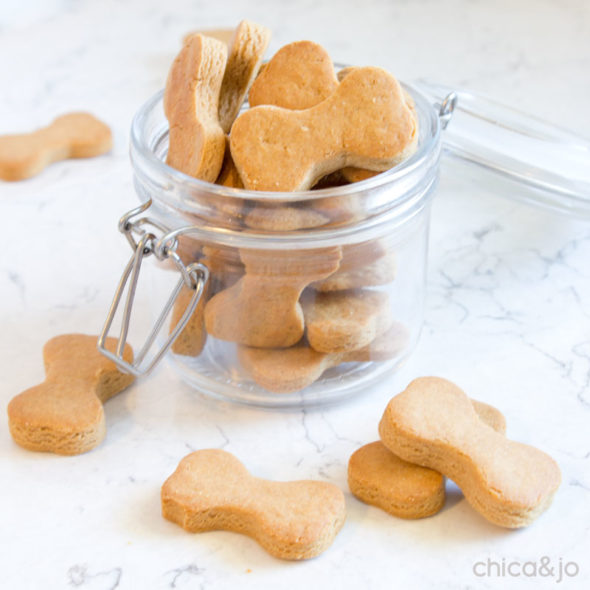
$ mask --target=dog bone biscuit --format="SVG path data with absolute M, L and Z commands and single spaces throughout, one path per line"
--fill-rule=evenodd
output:
M 238 26 L 230 43 L 230 49 L 221 89 L 219 104 L 219 118 L 224 132 L 228 133 L 241 107 L 250 86 L 256 77 L 271 36 L 270 32 L 267 28 L 247 20 L 242 20 Z
M 205 323 L 207 331 L 211 336 L 251 346 L 266 348 L 281 348 L 293 345 L 301 339 L 304 328 L 303 313 L 298 300 L 302 291 L 309 283 L 329 275 L 337 269 L 341 256 L 340 248 L 334 247 L 315 250 L 290 251 L 270 250 L 240 250 L 240 257 L 245 266 L 245 275 L 231 287 L 213 296 L 205 307 Z
M 405 460 L 434 469 L 449 477 L 460 487 L 468 502 L 490 522 L 509 528 L 523 527 L 529 524 L 548 508 L 561 480 L 559 467 L 551 457 L 532 446 L 508 440 L 478 419 L 476 412 L 465 393 L 451 382 L 435 377 L 415 379 L 405 390 L 390 401 L 379 425 L 381 440 L 391 451 Z
M 204 309 L 207 301 L 210 288 L 210 282 L 208 281 L 194 310 L 187 323 L 171 346 L 171 350 L 176 354 L 195 357 L 201 353 L 205 345 L 207 336 L 204 325 Z M 172 313 L 170 324 L 170 333 L 178 323 L 183 315 L 195 292 L 184 284 L 175 302 Z
M 242 113 L 234 123 L 230 136 L 232 156 L 246 188 L 271 191 L 292 191 L 308 189 L 324 175 L 348 165 L 384 171 L 392 165 L 414 137 L 416 129 L 413 113 L 406 105 L 399 82 L 390 74 L 381 68 L 367 67 L 357 69 L 348 75 L 338 87 L 327 99 L 310 109 L 294 111 L 272 106 L 259 106 Z
M 215 39 L 196 34 L 188 38 L 174 61 L 168 76 L 164 96 L 164 110 L 169 123 L 169 145 L 167 163 L 172 167 L 190 176 L 210 182 L 215 182 L 222 167 L 226 141 L 224 132 L 220 124 L 218 112 L 219 97 L 222 83 L 227 55 L 227 48 L 223 43 Z
M 0 180 L 15 181 L 29 178 L 41 172 L 45 167 L 54 162 L 71 158 L 85 158 L 97 156 L 108 152 L 112 147 L 112 136 L 109 127 L 88 113 L 79 112 L 66 114 L 55 119 L 49 126 L 29 133 L 0 136 Z
M 249 101 L 251 106 L 264 105 L 272 105 L 297 110 L 310 108 L 318 104 L 332 94 L 343 79 L 357 68 L 353 67 L 342 68 L 336 75 L 329 55 L 322 47 L 309 41 L 302 41 L 282 47 L 268 64 L 269 68 L 255 82 L 250 92 Z M 368 170 L 349 166 L 339 171 L 344 180 L 350 183 L 362 181 L 377 175 L 379 171 Z M 418 134 L 415 132 L 413 142 L 399 156 L 394 164 L 399 163 L 415 151 Z M 410 95 L 404 92 L 406 103 L 415 113 Z
M 238 357 L 240 362 L 256 383 L 267 390 L 276 393 L 290 393 L 301 390 L 315 382 L 326 370 L 345 362 L 357 362 L 386 361 L 400 354 L 406 346 L 408 337 L 407 330 L 401 324 L 393 323 L 390 329 L 362 349 L 343 353 L 324 353 L 316 351 L 303 342 L 289 348 L 277 349 L 268 349 L 238 346 Z
M 309 41 L 298 41 L 284 46 L 275 54 L 252 85 L 249 95 L 249 103 L 251 107 L 262 105 L 273 105 L 294 110 L 300 110 L 312 107 L 321 102 L 333 93 L 338 86 L 338 82 L 331 59 L 325 49 L 316 43 Z
M 313 480 L 286 482 L 278 482 L 257 478 L 251 475 L 240 461 L 231 454 L 222 450 L 208 449 L 194 452 L 182 459 L 176 470 L 161 487 L 162 516 L 190 532 L 201 532 L 223 530 L 241 533 L 253 538 L 269 553 L 278 558 L 289 560 L 303 560 L 319 555 L 330 546 L 345 521 L 345 504 L 343 492 L 333 484 Z
M 240 223 L 243 219 L 246 208 L 246 200 L 238 196 L 234 196 L 222 194 L 209 194 L 204 191 L 195 191 L 194 199 L 206 208 L 202 215 L 209 222 L 214 222 L 220 224 L 231 224 Z M 226 146 L 221 169 L 217 178 L 215 184 L 231 188 L 243 188 L 243 184 L 232 160 L 227 137 L 226 139 Z
M 342 259 L 338 270 L 327 278 L 310 284 L 315 290 L 324 292 L 335 291 L 382 285 L 394 280 L 396 273 L 396 254 L 378 240 L 373 240 L 358 244 L 342 246 Z
M 393 251 L 388 254 L 369 263 L 365 266 L 360 266 L 354 269 L 348 270 L 342 270 L 340 269 L 331 276 L 325 279 L 312 284 L 311 287 L 321 292 L 339 291 L 343 290 L 382 285 L 393 281 L 396 275 L 396 257 Z
M 119 372 L 114 364 L 97 350 L 97 337 L 78 334 L 66 334 L 55 337 L 46 343 L 43 350 L 46 378 L 44 382 L 21 393 L 13 398 L 7 408 L 10 432 L 16 443 L 27 449 L 35 451 L 46 451 L 64 455 L 72 455 L 86 452 L 98 445 L 103 439 L 106 432 L 103 403 L 124 389 L 133 382 L 134 376 Z M 123 356 L 129 363 L 133 356 L 132 348 L 126 345 Z M 114 352 L 117 340 L 110 337 L 107 341 L 107 348 Z
M 354 496 L 365 503 L 376 506 L 393 515 L 401 518 L 414 519 L 422 518 L 436 514 L 444 506 L 445 496 L 444 477 L 437 471 L 402 460 L 386 448 L 380 440 L 363 446 L 353 453 L 348 463 L 348 485 Z M 499 411 L 491 406 L 475 400 L 471 400 L 479 418 L 500 433 L 505 434 L 505 418 Z
M 359 349 L 369 344 L 380 333 L 389 328 L 390 318 L 389 299 L 386 293 L 366 290 L 318 292 L 307 292 L 301 303 L 304 315 L 307 339 L 311 347 L 318 352 L 345 352 Z
M 243 184 L 238 172 L 233 161 L 229 147 L 229 138 L 227 138 L 224 158 L 221 170 L 216 182 L 216 184 L 232 188 L 243 188 Z M 230 213 L 235 214 L 235 208 L 231 208 Z
M 353 167 L 346 167 L 340 171 L 342 175 L 348 182 L 353 183 L 359 182 L 373 177 L 379 173 L 369 170 Z M 399 163 L 408 157 L 416 150 L 418 139 L 418 134 L 416 133 L 414 137 L 414 141 L 410 143 L 405 151 L 400 154 L 398 160 L 395 164 Z M 354 71 L 355 67 L 349 67 L 343 68 L 337 73 L 337 77 L 340 82 L 349 74 Z M 412 98 L 408 92 L 404 91 L 406 103 L 416 118 L 415 106 Z
M 267 231 L 293 231 L 312 228 L 324 225 L 329 222 L 329 218 L 318 211 L 308 209 L 289 206 L 270 206 L 266 204 L 261 206 L 255 206 L 245 217 L 244 222 L 246 226 L 252 229 Z
M 235 33 L 234 29 L 210 29 L 204 30 L 193 31 L 186 34 L 183 38 L 182 43 L 185 44 L 189 41 L 192 36 L 196 34 L 200 34 L 204 36 L 211 37 L 225 44 L 225 45 L 229 45 Z

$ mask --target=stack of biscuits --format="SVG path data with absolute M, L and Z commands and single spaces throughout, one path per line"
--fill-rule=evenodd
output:
M 330 197 L 308 191 L 364 181 L 395 166 L 414 152 L 417 142 L 417 120 L 411 99 L 392 75 L 378 67 L 345 68 L 336 73 L 332 60 L 322 47 L 310 41 L 295 42 L 281 48 L 269 62 L 261 66 L 270 35 L 268 29 L 246 20 L 240 23 L 228 43 L 202 33 L 189 34 L 171 68 L 165 89 L 164 106 L 170 129 L 167 163 L 187 175 L 228 188 L 194 197 L 215 223 L 261 236 L 331 228 L 363 218 L 365 205 L 359 192 Z M 381 237 L 357 243 L 320 248 L 278 249 L 270 238 L 260 249 L 236 248 L 186 239 L 179 242 L 179 253 L 185 262 L 200 260 L 211 270 L 211 280 L 189 322 L 173 345 L 173 353 L 196 357 L 203 351 L 208 336 L 237 344 L 239 362 L 255 382 L 270 392 L 285 393 L 301 390 L 319 378 L 325 370 L 344 363 L 382 361 L 398 357 L 407 345 L 407 330 L 395 319 L 389 288 L 395 276 L 396 262 L 391 246 Z M 170 327 L 176 326 L 191 296 L 188 288 L 177 301 Z M 242 108 L 247 96 L 250 108 Z M 294 201 L 292 192 L 302 196 Z

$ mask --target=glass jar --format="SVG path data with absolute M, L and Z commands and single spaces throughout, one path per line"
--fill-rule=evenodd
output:
M 212 184 L 190 177 L 166 165 L 168 126 L 163 110 L 163 91 L 151 98 L 138 112 L 132 124 L 131 155 L 136 191 L 145 205 L 125 216 L 120 226 L 136 250 L 157 252 L 159 270 L 153 273 L 153 292 L 170 288 L 164 269 L 180 269 L 185 280 L 175 291 L 166 308 L 168 328 L 163 327 L 165 312 L 157 323 L 161 350 L 171 344 L 169 359 L 182 378 L 202 392 L 225 399 L 266 406 L 295 406 L 331 402 L 364 390 L 399 366 L 416 346 L 423 320 L 430 201 L 436 185 L 440 145 L 440 117 L 429 101 L 413 88 L 404 86 L 414 101 L 419 134 L 415 153 L 394 168 L 356 183 L 344 184 L 333 174 L 314 190 L 290 193 L 250 191 Z M 119 301 L 129 276 L 134 290 L 142 255 L 135 253 L 118 291 Z M 186 323 L 173 344 L 165 336 L 172 331 L 185 311 Z M 146 345 L 138 355 L 133 373 L 145 356 Z M 149 217 L 136 218 L 149 207 Z M 186 310 L 189 302 L 195 305 L 194 311 Z M 134 232 L 143 242 L 132 237 Z
M 475 164 L 496 193 L 533 203 L 561 213 L 590 219 L 590 142 L 569 132 L 473 93 L 422 81 L 404 88 L 413 100 L 419 129 L 416 152 L 392 169 L 349 185 L 332 174 L 311 191 L 288 193 L 248 191 L 199 181 L 167 166 L 168 128 L 160 91 L 141 108 L 132 123 L 131 154 L 136 190 L 143 204 L 122 217 L 119 226 L 134 250 L 118 287 L 97 346 L 123 370 L 139 375 L 146 373 L 167 353 L 179 374 L 198 390 L 220 398 L 265 406 L 296 406 L 328 403 L 365 390 L 399 366 L 415 347 L 422 327 L 430 204 L 436 184 L 441 146 L 441 130 L 454 118 L 444 134 L 444 153 L 467 165 Z M 122 358 L 142 259 L 153 254 L 156 261 L 152 293 L 167 292 L 167 304 L 154 306 L 158 318 L 132 364 Z M 125 293 L 126 297 L 117 351 L 108 351 L 104 343 Z M 160 348 L 147 360 L 156 341 Z

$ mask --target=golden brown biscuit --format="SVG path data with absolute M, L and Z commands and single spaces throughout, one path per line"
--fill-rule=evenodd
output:
M 335 353 L 323 353 L 313 350 L 304 340 L 289 348 L 277 349 L 266 349 L 243 346 L 238 346 L 238 357 L 242 366 L 257 384 L 265 389 L 274 393 L 290 393 L 301 390 L 315 382 L 326 370 L 345 362 L 360 362 L 385 361 L 400 355 L 407 346 L 408 333 L 404 325 L 394 322 L 389 329 L 364 348 L 355 351 Z
M 263 204 L 256 206 L 245 216 L 244 222 L 247 227 L 258 230 L 275 232 L 278 231 L 294 231 L 302 229 L 308 229 L 324 225 L 329 222 L 329 218 L 318 211 L 310 209 L 287 206 Z
M 221 170 L 216 182 L 216 184 L 232 188 L 243 188 L 243 184 L 233 161 L 229 147 L 229 138 L 227 138 L 224 158 Z M 234 209 L 231 209 L 228 213 L 235 214 Z
M 396 254 L 378 240 L 372 240 L 364 243 L 342 246 L 342 259 L 339 269 L 327 278 L 311 284 L 315 290 L 323 292 L 335 291 L 383 285 L 393 281 L 396 275 Z
M 300 340 L 304 331 L 303 314 L 299 301 L 300 294 L 309 283 L 329 275 L 337 269 L 341 255 L 339 247 L 312 250 L 291 251 L 277 250 L 240 250 L 240 256 L 245 268 L 245 275 L 231 287 L 217 294 L 207 303 L 205 311 L 205 323 L 207 331 L 211 336 L 251 346 L 266 348 L 281 348 L 291 346 Z
M 365 215 L 365 210 L 362 197 L 354 194 L 348 195 L 340 195 L 336 197 L 329 197 L 314 199 L 313 202 L 307 202 L 307 206 L 327 217 L 329 221 L 324 225 L 339 225 L 360 220 Z M 329 178 L 329 175 L 323 178 Z
M 247 20 L 242 20 L 238 26 L 230 43 L 230 48 L 222 84 L 219 103 L 219 118 L 224 132 L 228 133 L 243 103 L 250 86 L 256 77 L 271 36 L 269 29 Z
M 185 326 L 171 346 L 171 350 L 176 354 L 195 357 L 201 353 L 206 343 L 207 336 L 204 324 L 204 311 L 206 303 L 209 297 L 211 281 L 207 281 L 202 294 L 194 310 Z M 172 332 L 182 317 L 186 309 L 195 293 L 195 291 L 184 284 L 175 302 L 172 313 L 169 332 Z
M 354 166 L 378 170 L 387 170 L 413 140 L 416 132 L 415 120 L 411 111 L 406 105 L 401 87 L 393 76 L 381 68 L 368 67 L 357 69 L 346 77 L 333 94 L 314 107 L 299 112 L 272 106 L 259 106 L 242 113 L 234 123 L 230 136 L 230 144 L 233 159 L 246 188 L 271 191 L 287 191 L 306 190 L 315 184 L 321 177 L 346 166 Z
M 559 467 L 551 457 L 534 447 L 506 439 L 480 420 L 466 394 L 454 384 L 441 378 L 427 377 L 414 380 L 405 390 L 390 401 L 380 423 L 379 430 L 382 442 L 394 453 L 403 459 L 438 471 L 450 478 L 460 487 L 468 502 L 490 522 L 504 527 L 513 528 L 527 526 L 548 508 L 561 480 Z
M 97 350 L 97 337 L 78 334 L 64 334 L 49 340 L 43 350 L 46 378 L 44 382 L 25 391 L 13 398 L 7 408 L 10 432 L 16 443 L 29 450 L 51 452 L 63 455 L 73 455 L 89 451 L 102 441 L 106 432 L 103 403 L 130 385 L 134 379 L 132 375 L 121 373 L 114 364 Z M 123 357 L 128 363 L 132 360 L 133 354 L 131 347 L 126 345 Z M 108 338 L 106 343 L 107 349 L 114 352 L 117 342 L 115 338 Z
M 224 132 L 220 124 L 218 110 L 219 98 L 227 56 L 227 48 L 221 41 L 198 34 L 189 37 L 173 63 L 168 76 L 164 96 L 164 110 L 170 126 L 167 163 L 172 167 L 190 176 L 210 182 L 215 182 L 222 167 L 226 141 Z
M 380 440 L 363 446 L 353 453 L 348 463 L 348 484 L 353 495 L 363 502 L 376 506 L 397 517 L 409 519 L 423 518 L 437 513 L 444 506 L 445 496 L 444 477 L 437 471 L 402 460 L 386 448 Z M 482 402 L 471 400 L 480 419 L 501 434 L 505 434 L 505 418 L 497 409 Z
M 211 37 L 227 45 L 231 42 L 233 37 L 235 33 L 234 29 L 204 29 L 206 30 L 193 31 L 186 34 L 183 38 L 182 44 L 186 44 L 194 34 L 200 34 L 204 36 Z
M 112 147 L 112 136 L 109 127 L 88 113 L 81 112 L 63 115 L 57 118 L 48 126 L 30 133 L 0 136 L 0 180 L 15 181 L 29 178 L 39 173 L 48 165 L 54 162 L 71 158 L 85 158 L 97 156 L 108 152 Z
M 259 105 L 273 105 L 294 110 L 301 110 L 315 106 L 329 96 L 336 90 L 338 83 L 331 58 L 322 46 L 310 41 L 299 41 L 283 46 L 271 59 L 251 87 L 249 95 L 249 103 L 251 107 Z
M 376 176 L 380 172 L 353 167 L 347 167 L 341 170 L 341 174 L 348 182 L 353 183 L 362 181 Z M 415 151 L 417 146 L 418 134 L 416 133 L 413 141 L 404 152 L 400 154 L 398 160 L 395 164 L 399 163 L 411 155 Z M 337 77 L 340 82 L 350 73 L 354 71 L 355 67 L 347 67 L 342 69 L 337 73 Z M 415 106 L 412 97 L 404 89 L 404 96 L 408 106 L 416 118 Z
M 330 546 L 345 521 L 345 501 L 341 490 L 333 484 L 312 480 L 288 482 L 276 482 L 253 477 L 241 462 L 228 452 L 221 450 L 209 449 L 194 452 L 185 457 L 161 488 L 162 516 L 191 532 L 203 532 L 215 530 L 233 531 L 252 537 L 269 553 L 277 558 L 289 560 L 302 560 L 317 556 Z
M 316 351 L 329 353 L 354 351 L 364 347 L 374 340 L 377 335 L 387 330 L 391 321 L 390 305 L 387 293 L 359 289 L 350 291 L 318 292 L 308 291 L 301 302 L 305 321 L 306 337 L 311 347 Z

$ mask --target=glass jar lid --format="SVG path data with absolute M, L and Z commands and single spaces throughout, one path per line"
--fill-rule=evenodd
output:
M 590 219 L 590 141 L 542 120 L 469 91 L 456 89 L 421 79 L 414 84 L 439 109 L 452 92 L 454 96 L 452 113 L 442 137 L 444 153 L 467 162 L 473 163 L 518 186 L 516 190 L 509 192 L 510 196 L 561 212 Z

